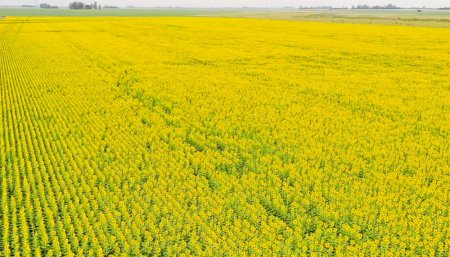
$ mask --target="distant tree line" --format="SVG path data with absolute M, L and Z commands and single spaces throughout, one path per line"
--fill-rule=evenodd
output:
M 332 9 L 332 6 L 300 6 L 299 9 Z
M 372 6 L 366 5 L 362 5 L 352 6 L 351 9 L 399 9 L 401 8 L 391 4 L 389 4 L 384 6 L 378 5 Z M 316 6 L 310 7 L 300 6 L 299 10 L 300 9 L 350 9 L 350 8 L 346 7 L 335 8 L 331 6 Z
M 382 5 L 376 5 L 372 6 L 365 4 L 361 5 L 354 5 L 350 7 L 344 6 L 340 7 L 326 6 L 327 5 L 319 6 L 300 6 L 299 9 L 327 9 L 331 10 L 348 9 L 427 9 L 427 7 L 426 6 L 420 7 L 411 7 L 403 8 L 392 4 Z M 440 8 L 435 8 L 438 10 L 450 10 L 450 7 L 442 7 Z
M 53 6 L 47 3 L 42 3 L 38 6 L 41 8 L 46 9 L 55 9 L 59 7 L 57 6 Z
M 398 7 L 392 4 L 390 4 L 382 6 L 378 5 L 372 6 L 366 5 L 362 5 L 352 6 L 352 9 L 400 9 L 400 7 Z
M 72 9 L 101 9 L 101 5 L 98 5 L 97 2 L 92 3 L 90 4 L 86 4 L 82 2 L 73 2 L 69 4 L 69 8 Z

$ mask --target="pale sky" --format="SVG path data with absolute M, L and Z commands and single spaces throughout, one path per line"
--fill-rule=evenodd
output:
M 130 6 L 143 7 L 166 6 L 195 7 L 266 7 L 281 7 L 290 6 L 294 7 L 303 6 L 319 6 L 323 5 L 337 7 L 357 5 L 359 4 L 378 5 L 385 5 L 391 3 L 398 6 L 405 7 L 418 7 L 416 6 L 439 7 L 450 6 L 450 0 L 367 0 L 83 0 L 79 0 L 87 3 L 96 1 L 100 4 L 105 5 Z M 66 6 L 73 1 L 67 0 L 0 0 L 0 5 L 13 5 L 30 4 L 46 2 L 52 4 L 62 6 Z

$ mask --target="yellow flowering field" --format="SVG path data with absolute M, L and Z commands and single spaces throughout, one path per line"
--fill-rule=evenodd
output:
M 441 256 L 449 256 L 450 245 L 450 30 L 446 28 L 414 27 L 265 20 L 261 19 L 173 17 L 145 18 L 66 18 L 59 17 L 7 18 L 0 21 L 0 169 L 1 173 L 0 256 Z

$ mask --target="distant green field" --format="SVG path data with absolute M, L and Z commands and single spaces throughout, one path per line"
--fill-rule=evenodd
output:
M 291 8 L 277 9 L 245 8 L 212 8 L 208 9 L 202 8 L 150 8 L 116 9 L 88 10 L 52 9 L 24 8 L 0 8 L 0 17 L 3 16 L 113 16 L 136 17 L 165 16 L 206 16 L 229 17 L 237 17 L 258 18 L 292 20 L 311 21 L 320 21 L 346 23 L 383 24 L 420 26 L 443 27 L 450 27 L 450 10 L 425 9 L 420 12 L 414 9 L 388 10 L 329 10 L 325 9 L 315 10 L 300 10 Z
M 295 20 L 308 21 L 321 21 L 345 23 L 381 24 L 392 24 L 418 26 L 445 27 L 450 27 L 450 10 L 425 9 L 420 12 L 414 9 L 388 10 L 310 10 L 280 9 L 278 10 L 271 10 L 267 11 L 263 10 L 253 10 L 232 14 L 229 16 L 246 17 Z
M 159 16 L 186 16 L 209 15 L 232 14 L 238 12 L 243 12 L 239 9 L 205 9 L 183 8 L 146 8 L 112 9 L 90 10 L 72 10 L 63 8 L 59 9 L 50 9 L 28 8 L 0 8 L 0 16 L 22 16 L 20 17 L 29 16 L 125 16 L 136 17 Z

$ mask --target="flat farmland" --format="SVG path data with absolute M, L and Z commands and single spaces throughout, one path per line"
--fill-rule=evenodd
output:
M 0 21 L 0 161 L 1 183 L 0 212 L 0 256 L 358 256 L 448 256 L 450 245 L 450 34 L 448 28 L 350 24 L 242 18 L 196 17 L 7 17 Z

